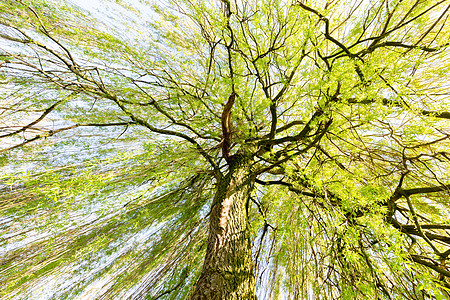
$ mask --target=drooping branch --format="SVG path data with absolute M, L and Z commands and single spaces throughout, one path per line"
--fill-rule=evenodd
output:
M 323 187 L 319 190 L 315 188 L 313 182 L 304 176 L 292 178 L 288 176 L 289 181 L 281 180 L 272 180 L 266 181 L 258 179 L 255 182 L 262 185 L 278 185 L 287 187 L 290 191 L 303 196 L 322 200 L 315 202 L 326 210 L 325 202 L 336 207 L 343 208 L 344 200 L 329 190 Z M 445 244 L 450 245 L 450 237 L 448 236 L 423 231 L 426 229 L 449 229 L 450 225 L 440 224 L 419 224 L 418 215 L 411 209 L 414 219 L 415 225 L 404 225 L 399 223 L 394 217 L 392 212 L 386 221 L 399 231 L 410 235 L 414 235 L 420 237 L 426 241 L 434 251 L 437 256 L 444 260 L 450 255 L 450 250 L 443 252 L 438 250 L 432 241 L 438 241 Z M 426 187 L 407 189 L 401 189 L 401 183 L 388 201 L 380 202 L 384 205 L 388 205 L 404 196 L 409 198 L 410 195 L 414 195 L 447 191 L 450 185 L 446 185 L 434 187 Z M 408 257 L 413 261 L 431 269 L 446 277 L 450 277 L 450 272 L 446 270 L 445 265 L 438 264 L 429 258 L 413 254 Z M 356 219 L 372 212 L 371 208 L 362 207 L 355 207 L 352 211 L 348 211 L 344 214 L 351 224 L 355 224 Z M 409 200 L 408 200 L 409 207 L 413 206 Z M 291 180 L 296 182 L 295 186 Z M 402 175 L 402 182 L 404 177 Z
M 416 213 L 413 205 L 409 196 L 405 196 L 408 206 L 417 229 L 420 235 L 427 243 L 433 250 L 435 254 L 439 255 L 441 254 L 439 250 L 436 247 L 430 240 L 424 232 L 419 222 L 418 217 Z
M 62 99 L 57 101 L 45 110 L 37 119 L 26 125 L 12 132 L 1 135 L 0 134 L 0 138 L 3 138 L 11 136 L 25 131 L 41 121 L 59 105 L 65 101 L 65 99 Z
M 98 80 L 91 76 L 76 63 L 74 57 L 64 45 L 51 35 L 50 31 L 44 26 L 42 21 L 36 11 L 27 6 L 27 7 L 37 19 L 40 27 L 38 28 L 39 32 L 57 44 L 59 48 L 64 52 L 62 53 L 43 43 L 33 39 L 22 30 L 13 26 L 3 22 L 2 25 L 9 27 L 19 32 L 25 39 L 18 39 L 4 34 L 2 37 L 10 41 L 20 42 L 21 44 L 34 45 L 42 51 L 54 57 L 59 62 L 63 64 L 69 73 L 75 75 L 75 79 L 71 80 L 55 75 L 51 72 L 45 70 L 40 62 L 36 66 L 19 55 L 11 54 L 11 57 L 16 59 L 21 63 L 30 68 L 35 70 L 37 74 L 48 80 L 49 83 L 55 84 L 64 89 L 79 93 L 93 95 L 110 100 L 118 106 L 132 121 L 131 123 L 143 126 L 155 133 L 173 136 L 181 138 L 194 145 L 199 152 L 208 162 L 213 168 L 216 176 L 220 176 L 220 171 L 217 165 L 212 158 L 201 146 L 195 139 L 185 133 L 167 129 L 162 129 L 152 125 L 142 118 L 132 113 L 125 105 L 123 101 L 114 93 L 109 90 L 97 70 Z M 4 135 L 0 137 L 6 137 L 24 131 L 44 119 L 56 106 L 64 100 L 60 100 L 50 107 L 36 120 L 18 130 Z M 151 103 L 157 110 L 171 121 L 192 131 L 189 125 L 178 122 L 153 101 Z M 52 136 L 56 131 L 43 136 L 38 135 L 17 145 L 1 151 L 10 150 L 21 146 L 44 137 Z M 193 130 L 198 136 L 198 131 Z
M 124 113 L 134 122 L 147 128 L 151 131 L 157 133 L 181 138 L 185 140 L 194 145 L 199 152 L 210 164 L 213 168 L 216 176 L 221 176 L 220 170 L 218 166 L 214 161 L 210 155 L 206 152 L 196 140 L 189 136 L 181 132 L 165 129 L 158 128 L 152 125 L 143 119 L 138 117 L 128 110 L 123 103 L 122 104 L 118 97 L 114 95 L 109 93 L 105 90 L 101 92 L 103 92 L 105 97 L 115 102 Z
M 50 137 L 58 133 L 81 127 L 108 127 L 123 126 L 127 126 L 135 124 L 134 122 L 119 122 L 117 123 L 104 123 L 106 124 L 98 123 L 77 124 L 53 130 L 48 130 L 41 134 L 38 134 L 33 137 L 13 146 L 4 149 L 0 149 L 0 153 L 3 153 L 23 146 L 37 140 Z M 29 127 L 27 127 L 31 129 L 33 128 Z

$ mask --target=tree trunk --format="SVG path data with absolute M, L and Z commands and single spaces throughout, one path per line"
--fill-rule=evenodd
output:
M 251 192 L 254 186 L 255 178 L 251 171 L 251 160 L 235 157 L 227 175 L 218 180 L 216 194 L 211 207 L 209 237 L 205 259 L 201 275 L 197 282 L 196 288 L 190 300 L 241 299 L 256 299 L 255 292 L 255 280 L 253 266 L 251 245 L 248 226 L 248 203 Z

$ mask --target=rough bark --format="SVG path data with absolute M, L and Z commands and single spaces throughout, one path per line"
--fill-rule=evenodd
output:
M 251 163 L 249 159 L 235 158 L 231 165 L 228 174 L 218 181 L 216 194 L 212 204 L 210 219 L 210 229 L 206 254 L 202 272 L 198 280 L 191 300 L 240 299 L 255 299 L 255 281 L 252 258 L 251 243 L 249 238 L 248 221 L 248 202 L 250 194 L 254 186 L 255 178 L 251 171 Z

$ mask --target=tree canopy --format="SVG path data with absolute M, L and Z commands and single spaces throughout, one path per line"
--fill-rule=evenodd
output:
M 450 105 L 449 0 L 296 0 L 167 0 L 163 1 L 97 0 L 88 7 L 83 2 L 58 0 L 2 0 L 0 10 L 0 299 L 303 299 L 447 299 L 450 295 Z

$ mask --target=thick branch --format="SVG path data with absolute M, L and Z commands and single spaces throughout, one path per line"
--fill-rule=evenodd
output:
M 271 140 L 264 140 L 259 143 L 262 145 L 276 145 L 288 142 L 296 142 L 306 137 L 311 130 L 311 126 L 314 120 L 323 115 L 323 110 L 317 110 L 311 117 L 304 127 L 297 135 L 291 136 L 287 136 L 282 138 Z
M 410 255 L 411 259 L 415 262 L 430 268 L 437 272 L 439 272 L 438 273 L 450 278 L 450 272 L 438 266 L 438 264 L 427 261 L 421 258 L 421 256 L 417 255 Z
M 222 153 L 226 161 L 229 163 L 232 138 L 232 134 L 231 111 L 235 101 L 236 95 L 237 94 L 233 91 L 229 97 L 229 98 L 226 104 L 222 113 L 221 121 L 222 129 Z
M 450 191 L 450 185 L 442 185 L 440 186 L 430 187 L 426 187 L 407 189 L 399 189 L 399 194 L 403 196 L 409 196 L 419 194 L 436 193 L 434 192 Z
M 450 112 L 439 112 L 435 111 L 421 110 L 420 113 L 421 114 L 425 116 L 430 116 L 438 118 L 446 119 L 450 119 Z M 357 100 L 355 98 L 351 98 L 346 101 L 351 104 L 371 104 L 376 103 L 377 100 L 373 99 L 369 99 Z M 395 106 L 400 107 L 405 104 L 402 103 L 402 102 L 385 98 L 382 98 L 380 102 L 384 105 L 391 105 Z

